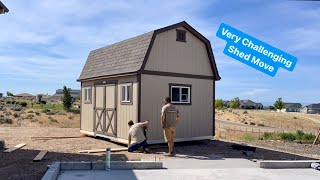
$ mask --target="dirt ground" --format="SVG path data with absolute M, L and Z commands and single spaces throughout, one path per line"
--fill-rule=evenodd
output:
M 320 114 L 308 114 L 293 112 L 277 112 L 265 110 L 254 110 L 232 109 L 216 109 L 215 111 L 217 119 L 225 120 L 234 122 L 245 123 L 249 124 L 252 123 L 256 125 L 261 124 L 259 125 L 274 127 L 290 129 L 298 129 L 313 130 L 317 131 L 320 127 Z
M 0 179 L 41 179 L 45 172 L 48 165 L 55 161 L 96 161 L 105 159 L 105 153 L 87 154 L 81 154 L 77 152 L 81 150 L 100 149 L 111 147 L 125 147 L 106 140 L 80 136 L 79 128 L 44 128 L 22 127 L 0 127 L 0 137 L 5 139 L 7 147 L 11 147 L 20 143 L 26 143 L 26 146 L 16 151 L 9 153 L 4 153 L 0 150 Z M 267 159 L 310 159 L 309 154 L 294 155 L 293 153 L 299 154 L 299 149 L 309 147 L 304 145 L 295 145 L 292 149 L 285 148 L 286 153 L 278 151 L 283 149 L 283 144 L 256 144 L 263 146 L 270 146 L 270 149 L 258 148 L 252 157 L 247 157 L 240 151 L 233 150 L 230 146 L 236 143 L 219 140 L 205 140 L 192 142 L 176 143 L 175 150 L 178 156 L 172 158 L 207 158 L 214 154 L 222 155 L 225 158 Z M 142 158 L 169 158 L 163 155 L 168 149 L 164 146 L 160 148 L 153 148 L 151 154 L 129 153 L 125 151 L 112 153 L 111 160 L 139 160 Z M 33 159 L 41 150 L 48 150 L 48 153 L 41 162 L 32 162 Z M 51 139 L 42 139 L 34 137 L 64 137 L 73 137 L 75 138 Z M 320 146 L 315 146 L 311 148 L 318 150 L 313 152 L 319 156 Z

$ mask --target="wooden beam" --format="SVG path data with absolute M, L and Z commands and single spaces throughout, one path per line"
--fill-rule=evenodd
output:
M 106 149 L 95 149 L 93 150 L 83 150 L 77 152 L 79 153 L 97 153 L 106 152 Z M 125 147 L 123 148 L 111 148 L 111 152 L 115 152 L 126 151 L 129 149 Z
M 44 150 L 41 150 L 38 154 L 33 160 L 34 162 L 38 162 L 42 160 L 45 155 L 46 155 L 48 151 Z
M 20 144 L 19 144 L 4 151 L 4 153 L 9 153 L 19 149 L 25 146 L 26 144 L 27 143 L 22 143 Z
M 313 143 L 313 145 L 315 145 L 320 135 L 320 128 L 318 132 L 318 133 Z

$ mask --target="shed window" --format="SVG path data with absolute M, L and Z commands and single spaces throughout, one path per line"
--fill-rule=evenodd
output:
M 177 28 L 176 33 L 176 41 L 185 42 L 186 42 L 186 31 L 182 30 L 178 30 Z
M 92 91 L 91 87 L 84 87 L 84 97 L 85 103 L 91 103 L 92 95 Z
M 121 102 L 126 103 L 130 103 L 132 100 L 132 83 L 125 83 L 127 84 L 122 84 L 121 87 Z
M 191 104 L 191 86 L 189 85 L 170 85 L 170 93 L 172 101 L 172 103 L 181 104 Z

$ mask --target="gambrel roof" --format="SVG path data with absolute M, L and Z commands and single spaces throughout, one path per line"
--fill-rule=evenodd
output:
M 116 75 L 134 73 L 140 73 L 144 68 L 153 44 L 155 38 L 157 34 L 176 28 L 181 27 L 185 28 L 198 38 L 205 43 L 207 51 L 213 73 L 212 79 L 217 80 L 221 79 L 218 73 L 211 47 L 210 43 L 207 39 L 188 24 L 184 21 L 179 23 L 159 29 L 116 43 L 108 46 L 91 51 L 85 64 L 78 81 L 88 80 L 88 79 L 112 76 L 112 75 Z

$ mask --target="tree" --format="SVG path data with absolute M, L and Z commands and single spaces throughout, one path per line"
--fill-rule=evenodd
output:
M 69 110 L 72 104 L 72 100 L 73 100 L 72 96 L 70 94 L 70 90 L 66 88 L 68 87 L 64 86 L 63 88 L 63 92 L 64 96 L 62 98 L 64 109 Z
M 12 93 L 7 91 L 7 96 L 9 97 L 12 96 L 10 97 L 14 96 Z
M 223 108 L 223 103 L 222 99 L 219 99 L 215 100 L 215 108 Z
M 38 94 L 40 95 L 37 96 L 39 104 L 41 104 L 42 100 L 42 95 Z
M 230 108 L 239 108 L 240 106 L 240 101 L 238 97 L 235 98 L 230 101 Z
M 276 102 L 275 101 L 274 106 L 275 108 L 280 110 L 285 108 L 285 104 L 282 100 L 282 98 L 278 98 Z

